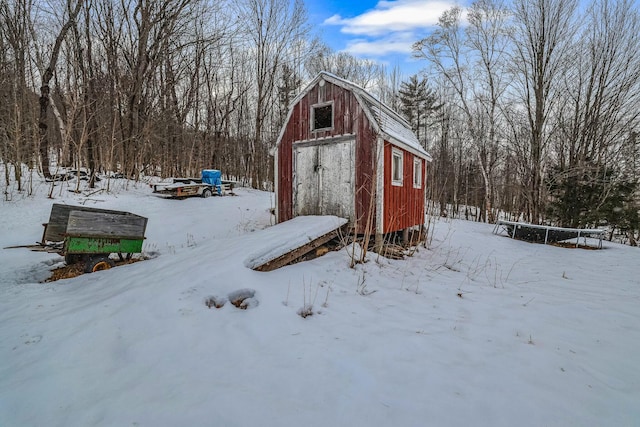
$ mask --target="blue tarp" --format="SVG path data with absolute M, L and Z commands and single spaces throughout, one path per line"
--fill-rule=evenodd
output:
M 202 182 L 216 187 L 218 194 L 221 196 L 222 192 L 221 171 L 212 169 L 208 170 L 204 169 L 201 174 Z

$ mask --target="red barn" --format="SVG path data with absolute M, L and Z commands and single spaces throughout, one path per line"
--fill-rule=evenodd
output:
M 293 101 L 275 147 L 275 166 L 276 218 L 279 223 L 301 215 L 334 215 L 348 219 L 358 234 L 370 233 L 378 236 L 423 225 L 425 208 L 425 176 L 426 162 L 431 160 L 430 155 L 423 149 L 406 120 L 357 85 L 322 71 Z

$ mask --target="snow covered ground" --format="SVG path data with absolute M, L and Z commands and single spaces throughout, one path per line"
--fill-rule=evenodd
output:
M 368 262 L 350 269 L 347 249 L 267 273 L 253 271 L 244 265 L 277 239 L 267 229 L 272 223 L 273 194 L 239 188 L 236 197 L 193 198 L 180 201 L 155 198 L 146 185 L 114 180 L 111 193 L 82 197 L 64 190 L 54 192 L 54 201 L 46 198 L 47 186 L 39 183 L 34 198 L 12 192 L 12 202 L 0 202 L 0 247 L 39 242 L 53 202 L 129 211 L 149 218 L 144 250 L 150 260 L 52 283 L 42 283 L 54 268 L 63 264 L 61 256 L 16 249 L 0 251 L 0 426 L 465 426 L 636 426 L 640 424 L 640 250 L 606 242 L 603 250 L 595 251 L 530 244 L 492 234 L 492 225 L 460 221 L 438 221 L 430 247 L 403 261 L 391 261 L 370 253 Z M 242 289 L 255 291 L 252 304 L 244 311 L 228 303 L 218 310 L 205 304 L 212 297 L 223 301 Z M 297 313 L 310 304 L 312 315 L 304 318 Z

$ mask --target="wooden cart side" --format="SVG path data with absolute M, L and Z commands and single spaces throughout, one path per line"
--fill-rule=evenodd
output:
M 140 239 L 144 237 L 147 219 L 133 214 L 125 215 L 110 213 L 83 211 L 74 211 L 70 212 L 66 232 L 66 236 L 73 236 L 103 238 Z
M 100 213 L 110 215 L 116 215 L 125 222 L 129 222 L 129 220 L 123 218 L 136 218 L 140 220 L 139 225 L 141 232 L 135 237 L 143 237 L 146 229 L 147 218 L 143 217 L 127 212 L 112 210 L 92 208 L 77 206 L 57 204 L 53 204 L 48 224 L 44 224 L 45 227 L 42 244 L 49 242 L 60 242 L 64 240 L 68 230 L 69 217 L 72 211 L 79 212 L 85 212 Z

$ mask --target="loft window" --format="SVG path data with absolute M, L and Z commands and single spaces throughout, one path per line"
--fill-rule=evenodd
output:
M 311 116 L 312 129 L 313 131 L 330 129 L 333 128 L 333 103 L 325 104 L 317 105 L 312 107 L 312 118 Z
M 403 152 L 394 148 L 392 151 L 392 163 L 391 167 L 392 185 L 397 186 L 403 186 Z
M 413 179 L 413 187 L 419 190 L 422 186 L 422 162 L 420 158 L 414 158 Z

